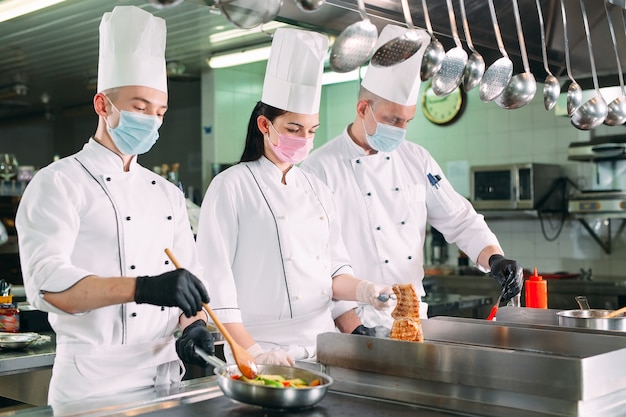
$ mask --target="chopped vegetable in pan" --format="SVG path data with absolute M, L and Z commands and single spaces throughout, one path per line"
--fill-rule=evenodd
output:
M 268 386 L 278 388 L 287 388 L 291 387 L 296 388 L 302 388 L 321 385 L 321 381 L 318 379 L 314 379 L 310 384 L 300 378 L 294 378 L 288 379 L 281 375 L 263 374 L 259 374 L 256 378 L 250 379 L 242 375 L 232 375 L 230 379 L 243 381 L 252 384 L 257 385 Z

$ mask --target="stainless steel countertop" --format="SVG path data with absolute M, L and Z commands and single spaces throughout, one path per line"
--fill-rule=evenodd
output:
M 54 416 L 120 416 L 124 415 L 160 417 L 179 416 L 193 417 L 234 416 L 266 417 L 279 416 L 318 417 L 333 416 L 388 417 L 402 416 L 441 417 L 459 415 L 434 409 L 400 403 L 329 391 L 322 401 L 310 409 L 293 411 L 286 411 L 266 409 L 236 402 L 224 396 L 217 384 L 215 375 L 187 381 L 167 387 L 153 388 L 103 397 L 97 399 L 68 404 L 61 407 L 46 406 L 11 412 L 11 416 L 45 417 Z
M 38 332 L 39 334 L 50 337 L 47 341 L 40 343 L 38 342 L 24 349 L 18 350 L 4 349 L 0 347 L 0 376 L 32 371 L 52 367 L 55 355 L 55 336 L 54 332 Z

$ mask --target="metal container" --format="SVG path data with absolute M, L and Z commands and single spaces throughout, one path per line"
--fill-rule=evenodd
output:
M 593 309 L 579 310 L 566 310 L 557 312 L 558 320 L 560 326 L 575 327 L 591 329 L 617 331 L 621 331 L 626 332 L 626 317 L 602 318 L 605 315 L 611 312 L 613 310 Z
M 23 349 L 27 347 L 33 343 L 40 338 L 40 335 L 36 333 L 6 333 L 0 332 L 0 348 L 9 349 Z
M 311 407 L 321 401 L 326 394 L 328 387 L 333 383 L 333 379 L 324 373 L 293 367 L 274 365 L 257 365 L 260 374 L 266 374 L 281 375 L 289 379 L 294 378 L 300 378 L 310 384 L 315 378 L 321 381 L 321 385 L 301 388 L 278 388 L 267 386 L 255 385 L 242 381 L 232 379 L 232 375 L 240 375 L 237 365 L 228 365 L 215 368 L 214 372 L 218 377 L 217 381 L 224 394 L 234 400 L 253 405 L 276 409 L 302 409 Z

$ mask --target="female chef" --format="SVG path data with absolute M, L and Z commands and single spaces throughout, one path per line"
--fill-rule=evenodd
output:
M 200 261 L 209 273 L 206 277 L 211 293 L 213 308 L 237 342 L 251 353 L 257 363 L 293 365 L 294 361 L 313 358 L 316 353 L 316 338 L 319 333 L 336 331 L 329 308 L 332 299 L 358 300 L 380 309 L 391 307 L 376 298 L 380 293 L 389 293 L 392 289 L 354 278 L 343 242 L 332 196 L 329 190 L 315 176 L 305 174 L 294 165 L 304 159 L 312 147 L 315 132 L 319 125 L 319 107 L 323 62 L 328 42 L 326 37 L 314 32 L 281 28 L 275 32 L 265 77 L 262 99 L 256 106 L 250 118 L 245 146 L 240 163 L 228 169 L 213 179 L 202 204 L 197 241 Z

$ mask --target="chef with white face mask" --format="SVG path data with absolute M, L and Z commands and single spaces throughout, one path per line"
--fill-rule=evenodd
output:
M 197 240 L 199 256 L 206 271 L 212 296 L 212 308 L 237 342 L 249 351 L 259 364 L 293 365 L 295 360 L 313 359 L 316 355 L 316 338 L 319 333 L 336 331 L 329 307 L 332 299 L 360 300 L 376 309 L 388 309 L 393 305 L 377 300 L 378 294 L 391 292 L 391 288 L 354 278 L 341 235 L 339 221 L 331 192 L 314 175 L 304 174 L 295 164 L 303 160 L 312 147 L 315 132 L 319 125 L 319 110 L 322 71 L 328 44 L 327 37 L 315 32 L 280 28 L 275 32 L 266 71 L 261 102 L 257 103 L 249 122 L 245 147 L 240 162 L 213 178 L 202 203 Z M 228 361 L 233 362 L 232 353 L 225 346 Z
M 201 304 L 209 301 L 197 255 L 183 195 L 177 187 L 137 163 L 137 155 L 147 152 L 155 143 L 167 106 L 167 83 L 165 65 L 166 26 L 164 20 L 134 6 L 119 6 L 103 16 L 100 26 L 98 92 L 94 98 L 94 108 L 99 120 L 96 132 L 79 152 L 43 168 L 36 174 L 23 195 L 16 217 L 20 257 L 26 294 L 30 305 L 47 312 L 57 343 L 48 399 L 53 407 L 95 396 L 181 381 L 183 361 L 204 364 L 193 352 L 194 344 L 212 352 L 213 340 L 206 328 L 207 316 Z M 163 251 L 169 247 L 187 269 L 175 269 Z M 181 337 L 175 341 L 173 334 L 180 325 L 184 329 Z
M 496 237 L 489 229 L 481 215 L 477 214 L 466 199 L 454 191 L 438 164 L 423 147 L 405 140 L 407 124 L 413 119 L 420 87 L 419 67 L 430 36 L 421 29 L 418 33 L 423 45 L 415 55 L 399 64 L 387 67 L 369 66 L 362 82 L 356 108 L 356 117 L 343 133 L 316 150 L 301 165 L 302 170 L 315 174 L 326 183 L 336 196 L 343 236 L 356 275 L 364 279 L 387 284 L 400 283 L 414 284 L 419 296 L 424 296 L 423 280 L 423 249 L 427 222 L 443 233 L 448 242 L 455 243 L 482 269 L 490 272 L 506 290 L 503 299 L 508 300 L 520 292 L 522 281 L 522 268 L 514 261 L 505 259 Z M 374 326 L 391 327 L 393 320 L 389 315 L 372 309 L 367 304 L 335 303 L 333 313 L 340 331 L 360 334 L 375 335 Z M 375 49 L 406 32 L 406 28 L 389 25 L 382 30 Z M 427 317 L 427 305 L 420 302 L 420 316 Z

